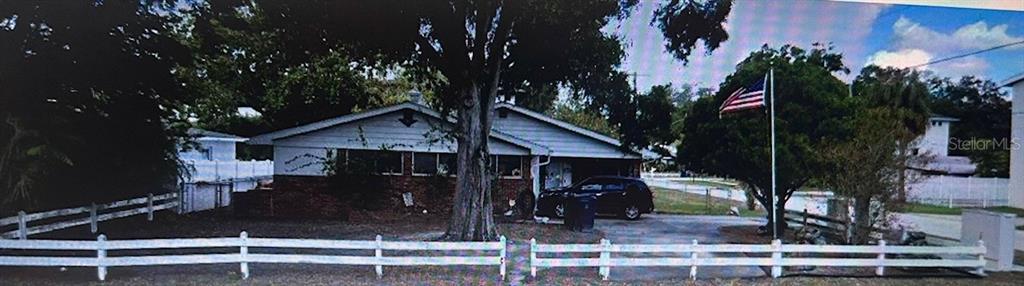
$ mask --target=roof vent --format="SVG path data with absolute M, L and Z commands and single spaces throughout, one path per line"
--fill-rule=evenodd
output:
M 410 90 L 408 93 L 409 98 L 409 102 L 417 104 L 423 104 L 422 99 L 422 93 L 417 90 Z

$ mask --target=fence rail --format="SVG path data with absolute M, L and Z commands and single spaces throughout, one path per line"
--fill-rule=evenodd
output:
M 227 161 L 205 160 L 186 160 L 185 163 L 190 173 L 189 182 L 207 181 L 219 181 L 227 179 L 240 178 L 265 177 L 273 174 L 273 161 L 268 160 L 256 161 L 245 161 L 235 160 Z
M 104 204 L 93 204 L 89 206 L 67 208 L 33 213 L 29 214 L 21 211 L 15 216 L 0 218 L 0 230 L 8 229 L 16 225 L 16 229 L 0 233 L 0 238 L 10 238 L 27 239 L 31 235 L 53 231 L 88 224 L 93 233 L 97 232 L 99 222 L 142 214 L 147 214 L 147 219 L 152 220 L 154 212 L 167 209 L 171 209 L 179 205 L 177 192 L 157 195 L 150 194 L 144 197 L 122 200 Z M 29 225 L 37 221 L 49 221 L 67 217 L 66 219 L 39 225 Z M 89 214 L 85 217 L 75 217 L 83 214 Z M 128 207 L 136 208 L 124 209 Z
M 1009 188 L 1009 179 L 1002 178 L 957 177 L 951 176 L 934 176 L 925 178 L 919 182 L 908 186 L 907 194 L 908 201 L 936 205 L 943 205 L 949 207 L 979 207 L 1004 206 L 1008 204 Z
M 383 276 L 383 266 L 456 265 L 488 265 L 499 266 L 499 273 L 503 281 L 506 275 L 506 240 L 503 235 L 498 242 L 432 242 L 410 241 L 384 241 L 380 235 L 371 241 L 357 240 L 292 239 L 286 238 L 251 238 L 243 231 L 238 237 L 216 238 L 117 240 L 107 240 L 104 235 L 99 235 L 96 241 L 66 240 L 0 240 L 0 250 L 92 251 L 96 256 L 0 256 L 0 266 L 63 266 L 96 267 L 98 280 L 105 280 L 108 267 L 167 265 L 200 264 L 219 264 L 238 263 L 243 277 L 249 278 L 249 263 L 331 264 L 336 265 L 374 265 L 378 278 Z M 198 249 L 219 248 L 237 248 L 239 253 L 226 253 L 222 250 L 211 253 L 174 254 L 156 255 L 109 256 L 107 250 L 122 250 L 178 249 L 178 248 Z M 384 256 L 384 251 L 464 251 L 468 250 L 494 252 L 490 255 L 477 255 L 413 256 Z M 282 249 L 375 250 L 373 255 L 279 254 L 270 253 Z M 258 247 L 259 252 L 249 250 Z
M 602 239 L 600 244 L 538 244 L 534 238 L 531 242 L 530 260 L 531 264 L 531 274 L 535 278 L 538 268 L 565 267 L 597 267 L 599 275 L 605 280 L 609 278 L 611 267 L 619 266 L 669 266 L 690 267 L 690 279 L 695 279 L 700 266 L 758 266 L 771 267 L 772 277 L 781 277 L 783 266 L 875 267 L 877 276 L 883 276 L 887 267 L 960 267 L 969 268 L 979 275 L 984 275 L 985 257 L 985 248 L 983 242 L 979 241 L 977 246 L 938 247 L 934 246 L 888 246 L 883 239 L 876 245 L 838 246 L 834 245 L 783 245 L 780 240 L 775 240 L 769 245 L 743 244 L 700 244 L 695 240 L 690 244 L 623 244 L 613 245 L 610 241 Z M 932 259 L 897 257 L 886 256 L 893 254 L 944 254 L 958 256 L 952 259 Z M 666 257 L 660 254 L 656 257 L 613 257 L 613 255 L 627 253 L 634 255 L 646 253 L 679 253 L 680 257 Z M 598 254 L 597 258 L 540 257 L 568 253 L 581 253 Z M 807 257 L 816 254 L 858 254 L 862 257 L 831 257 L 827 258 Z M 749 253 L 765 255 L 761 257 L 718 257 L 722 254 L 745 255 Z M 874 257 L 863 257 L 873 253 Z

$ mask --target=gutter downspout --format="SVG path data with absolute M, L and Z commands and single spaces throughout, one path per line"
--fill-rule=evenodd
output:
M 547 159 L 544 163 L 540 161 L 540 155 L 534 156 L 531 160 L 531 174 L 533 194 L 533 198 L 534 200 L 533 205 L 534 209 L 533 210 L 535 214 L 537 210 L 537 202 L 539 195 L 541 191 L 540 180 L 540 167 L 545 166 L 551 163 L 551 158 L 550 153 L 543 157 L 547 157 Z

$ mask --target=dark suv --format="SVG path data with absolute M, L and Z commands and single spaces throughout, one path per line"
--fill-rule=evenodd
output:
M 540 194 L 537 203 L 537 216 L 564 217 L 565 201 L 571 196 L 594 194 L 597 200 L 596 209 L 597 213 L 619 215 L 630 220 L 638 219 L 643 213 L 649 213 L 653 211 L 653 197 L 652 193 L 646 184 L 638 178 L 609 176 L 598 176 L 589 178 L 571 187 L 545 191 Z

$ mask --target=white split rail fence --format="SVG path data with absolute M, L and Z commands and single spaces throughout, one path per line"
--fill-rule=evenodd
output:
M 148 220 L 152 221 L 154 212 L 167 209 L 171 209 L 179 205 L 177 192 L 158 195 L 150 194 L 144 197 L 122 200 L 104 204 L 92 204 L 88 206 L 67 208 L 33 213 L 29 214 L 21 211 L 15 216 L 0 218 L 0 231 L 16 225 L 16 229 L 0 233 L 0 238 L 8 238 L 27 239 L 31 235 L 53 231 L 88 224 L 93 234 L 97 232 L 99 222 L 120 218 L 143 214 L 147 215 Z M 36 221 L 49 221 L 67 216 L 66 220 L 39 225 L 30 225 Z M 116 211 L 103 213 L 107 210 L 124 209 Z M 123 208 L 138 206 L 127 210 Z M 82 214 L 89 214 L 85 217 L 81 217 Z
M 51 266 L 96 267 L 98 280 L 105 281 L 108 267 L 210 264 L 239 264 L 242 277 L 247 279 L 250 274 L 249 263 L 361 265 L 374 266 L 378 278 L 383 277 L 383 266 L 463 265 L 499 266 L 501 279 L 506 277 L 506 240 L 503 235 L 498 242 L 434 242 L 412 241 L 384 241 L 379 234 L 375 240 L 339 240 L 272 238 L 252 238 L 244 231 L 237 237 L 212 238 L 118 240 L 106 240 L 105 235 L 99 235 L 96 241 L 70 240 L 0 240 L 0 250 L 87 251 L 96 255 L 88 256 L 50 256 L 6 255 L 0 256 L 0 266 Z M 106 251 L 181 249 L 237 248 L 237 254 L 211 250 L 212 253 L 179 255 L 167 254 L 120 256 L 112 256 Z M 282 249 L 374 250 L 374 255 L 277 254 L 271 251 Z M 385 251 L 475 251 L 494 252 L 490 255 L 406 256 L 383 256 Z
M 819 245 L 783 244 L 778 239 L 767 245 L 749 244 L 700 244 L 695 240 L 690 244 L 615 244 L 603 239 L 600 244 L 539 244 L 532 238 L 530 256 L 532 277 L 536 277 L 538 268 L 568 267 L 597 267 L 602 280 L 607 280 L 610 274 L 611 267 L 664 266 L 690 267 L 690 279 L 696 279 L 698 268 L 704 266 L 746 266 L 771 267 L 771 277 L 780 277 L 784 266 L 874 267 L 877 275 L 883 277 L 886 267 L 957 267 L 970 268 L 978 275 L 984 275 L 985 249 L 983 242 L 979 241 L 977 246 L 891 246 L 882 241 L 877 245 Z M 892 254 L 945 254 L 958 256 L 952 259 L 930 259 L 886 256 Z M 679 253 L 680 257 L 612 257 L 617 254 L 630 254 L 634 256 L 646 253 Z M 539 257 L 554 254 L 573 254 L 599 254 L 597 258 L 557 257 Z M 806 257 L 814 254 L 858 254 L 862 257 Z M 749 253 L 758 254 L 762 257 L 723 257 L 719 254 L 745 255 Z M 792 256 L 797 253 L 800 257 Z

